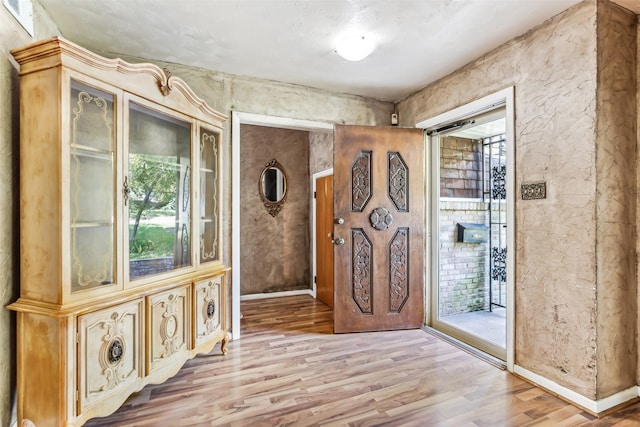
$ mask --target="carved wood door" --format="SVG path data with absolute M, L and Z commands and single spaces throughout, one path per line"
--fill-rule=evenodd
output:
M 424 323 L 424 246 L 425 210 L 424 137 L 421 129 L 389 128 L 357 126 L 336 126 L 334 132 L 334 210 L 335 214 L 334 237 L 335 241 L 334 264 L 334 329 L 335 333 L 418 328 Z

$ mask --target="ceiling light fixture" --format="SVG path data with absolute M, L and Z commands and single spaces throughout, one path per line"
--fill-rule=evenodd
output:
M 367 57 L 373 52 L 375 45 L 372 40 L 362 36 L 354 36 L 343 39 L 339 42 L 336 48 L 335 52 L 343 58 L 350 61 L 359 61 Z

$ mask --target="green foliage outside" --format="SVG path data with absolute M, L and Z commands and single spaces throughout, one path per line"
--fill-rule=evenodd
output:
M 129 166 L 130 192 L 129 196 L 130 212 L 130 218 L 133 222 L 130 226 L 130 252 L 130 259 L 152 258 L 173 256 L 175 233 L 172 227 L 164 227 L 158 223 L 154 224 L 153 218 L 170 217 L 175 218 L 175 205 L 179 174 L 174 158 L 144 154 L 131 154 Z
M 130 241 L 130 259 L 145 259 L 152 258 L 169 257 L 173 256 L 174 250 L 174 235 L 173 230 L 167 230 L 161 226 L 143 224 L 139 226 L 135 240 Z

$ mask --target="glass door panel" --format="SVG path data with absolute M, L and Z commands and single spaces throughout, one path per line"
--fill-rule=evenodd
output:
M 71 281 L 72 291 L 87 289 L 110 284 L 115 282 L 115 232 L 115 179 L 114 154 L 116 142 L 114 128 L 114 95 L 72 80 L 71 85 L 70 173 L 71 199 Z
M 201 128 L 200 133 L 200 225 L 200 259 L 201 263 L 220 261 L 219 246 L 219 216 L 220 208 L 217 204 L 219 188 L 219 141 L 220 133 Z
M 505 112 L 503 108 L 479 116 L 471 117 L 433 138 L 431 143 L 438 144 L 432 170 L 437 171 L 436 179 L 438 196 L 435 201 L 438 234 L 437 253 L 437 308 L 434 326 L 446 333 L 502 360 L 506 359 L 506 207 L 505 170 L 506 166 Z
M 132 102 L 129 105 L 129 145 L 127 186 L 129 190 L 127 203 L 129 222 L 129 280 L 157 274 L 192 265 L 191 252 L 191 124 Z

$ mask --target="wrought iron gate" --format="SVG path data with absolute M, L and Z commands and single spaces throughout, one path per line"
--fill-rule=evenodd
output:
M 504 134 L 483 138 L 483 198 L 488 204 L 490 233 L 489 240 L 490 244 L 489 263 L 489 310 L 492 311 L 494 307 L 506 307 L 506 255 L 507 251 L 506 242 L 507 215 L 506 196 L 506 138 Z

